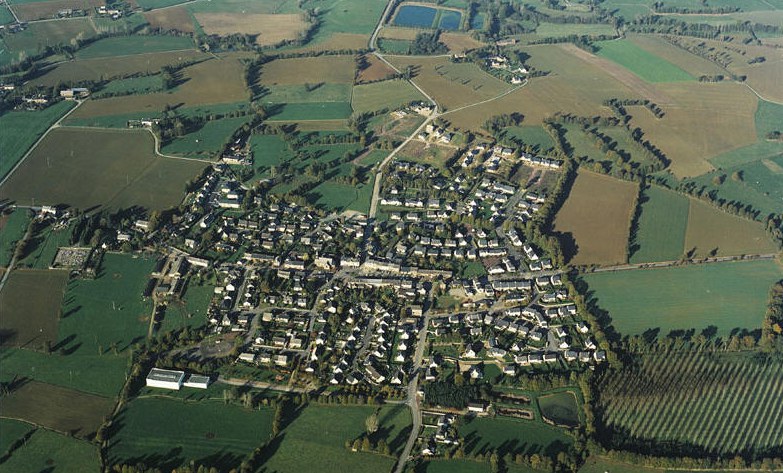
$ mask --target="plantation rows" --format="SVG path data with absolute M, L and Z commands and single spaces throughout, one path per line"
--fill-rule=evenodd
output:
M 703 448 L 710 453 L 728 455 L 748 450 L 757 451 L 783 446 L 783 380 L 783 363 L 776 361 L 757 362 L 742 354 L 662 354 L 643 357 L 639 366 L 606 376 L 601 382 L 601 406 L 604 426 L 638 439 L 689 443 Z

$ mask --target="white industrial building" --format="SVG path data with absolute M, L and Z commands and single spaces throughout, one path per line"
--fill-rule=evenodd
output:
M 201 375 L 192 374 L 188 376 L 187 380 L 184 381 L 183 386 L 191 388 L 203 389 L 207 389 L 209 385 L 210 381 L 209 376 L 205 376 Z
M 167 370 L 163 369 L 153 368 L 152 369 L 146 378 L 146 386 L 151 387 L 167 389 L 178 390 L 182 387 L 186 372 L 182 371 Z

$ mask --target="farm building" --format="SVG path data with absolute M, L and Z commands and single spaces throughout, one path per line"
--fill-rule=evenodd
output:
M 146 386 L 158 388 L 178 390 L 182 387 L 185 376 L 184 371 L 164 370 L 165 369 L 152 368 L 147 377 L 146 378 Z
M 192 388 L 203 389 L 207 389 L 209 385 L 210 381 L 209 376 L 205 376 L 201 375 L 192 374 L 188 376 L 187 380 L 184 381 L 183 386 Z

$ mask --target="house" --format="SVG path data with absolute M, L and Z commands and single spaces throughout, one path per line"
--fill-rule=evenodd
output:
M 468 412 L 481 413 L 487 412 L 486 411 L 488 406 L 486 402 L 482 401 L 477 401 L 479 402 L 472 402 L 468 403 Z
M 79 99 L 84 98 L 90 95 L 89 89 L 83 88 L 71 88 L 69 89 L 64 89 L 59 92 L 60 96 L 67 100 L 75 100 Z
M 182 387 L 186 372 L 182 371 L 169 370 L 154 368 L 152 368 L 146 378 L 146 386 L 150 387 L 175 390 L 178 390 Z

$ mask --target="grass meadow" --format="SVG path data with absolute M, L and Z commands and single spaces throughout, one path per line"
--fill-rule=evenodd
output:
M 202 127 L 195 131 L 169 141 L 161 148 L 161 153 L 186 157 L 193 157 L 210 159 L 217 157 L 224 145 L 231 137 L 236 130 L 249 121 L 251 117 L 234 117 L 208 121 Z
M 80 50 L 75 55 L 77 59 L 92 59 L 106 57 L 128 56 L 138 54 L 145 54 L 190 49 L 194 48 L 194 43 L 189 37 L 185 36 L 157 35 L 135 35 L 133 36 L 112 37 L 99 40 Z
M 693 329 L 700 331 L 711 326 L 717 327 L 718 336 L 727 336 L 735 329 L 747 329 L 752 330 L 760 328 L 766 308 L 767 296 L 770 286 L 783 277 L 783 268 L 775 261 L 749 261 L 717 263 L 666 268 L 611 272 L 592 273 L 584 276 L 590 291 L 600 308 L 609 312 L 613 328 L 623 335 L 641 335 L 650 329 L 663 336 L 673 332 Z
M 571 427 L 579 426 L 580 420 L 580 409 L 577 403 L 577 399 L 574 393 L 570 391 L 563 391 L 539 396 L 538 395 L 537 400 L 541 414 L 546 419 L 556 424 Z
M 401 80 L 393 80 L 364 85 L 354 87 L 352 105 L 354 112 L 358 113 L 362 113 L 386 109 L 392 110 L 408 104 L 415 101 L 420 101 L 424 99 L 421 93 L 412 86 L 409 82 Z
M 630 263 L 635 263 L 678 260 L 683 255 L 684 251 L 690 203 L 688 197 L 666 189 L 655 186 L 651 186 L 643 191 L 642 195 L 641 210 L 635 235 L 632 235 Z
M 508 453 L 514 455 L 518 453 L 531 455 L 537 453 L 550 455 L 563 450 L 573 443 L 573 439 L 562 429 L 547 425 L 542 422 L 508 418 L 478 418 L 466 419 L 459 428 L 459 434 L 464 440 L 464 447 L 466 454 L 486 453 L 491 449 L 502 456 Z
M 4 347 L 27 347 L 37 349 L 43 348 L 47 342 L 54 344 L 57 340 L 59 315 L 64 291 L 68 278 L 68 272 L 61 270 L 32 270 L 20 269 L 12 271 L 0 296 L 0 306 L 4 315 L 0 318 L 0 345 Z
M 721 256 L 751 254 L 761 254 L 778 253 L 778 246 L 771 240 L 762 223 L 729 214 L 706 203 L 691 198 L 688 216 L 688 225 L 685 237 L 685 250 L 693 253 L 696 257 L 714 254 Z
M 611 60 L 630 70 L 648 82 L 670 82 L 694 80 L 694 77 L 675 65 L 641 48 L 626 39 L 617 41 L 605 41 L 596 43 L 600 49 L 597 55 Z
M 16 209 L 10 213 L 0 216 L 0 267 L 6 267 L 10 262 L 16 249 L 17 243 L 25 234 L 31 220 L 30 216 L 27 209 Z
M 41 472 L 70 472 L 99 473 L 101 469 L 97 447 L 89 442 L 42 429 L 38 429 L 30 437 L 24 445 L 17 449 L 13 453 L 7 460 L 0 464 L 0 473 Z

